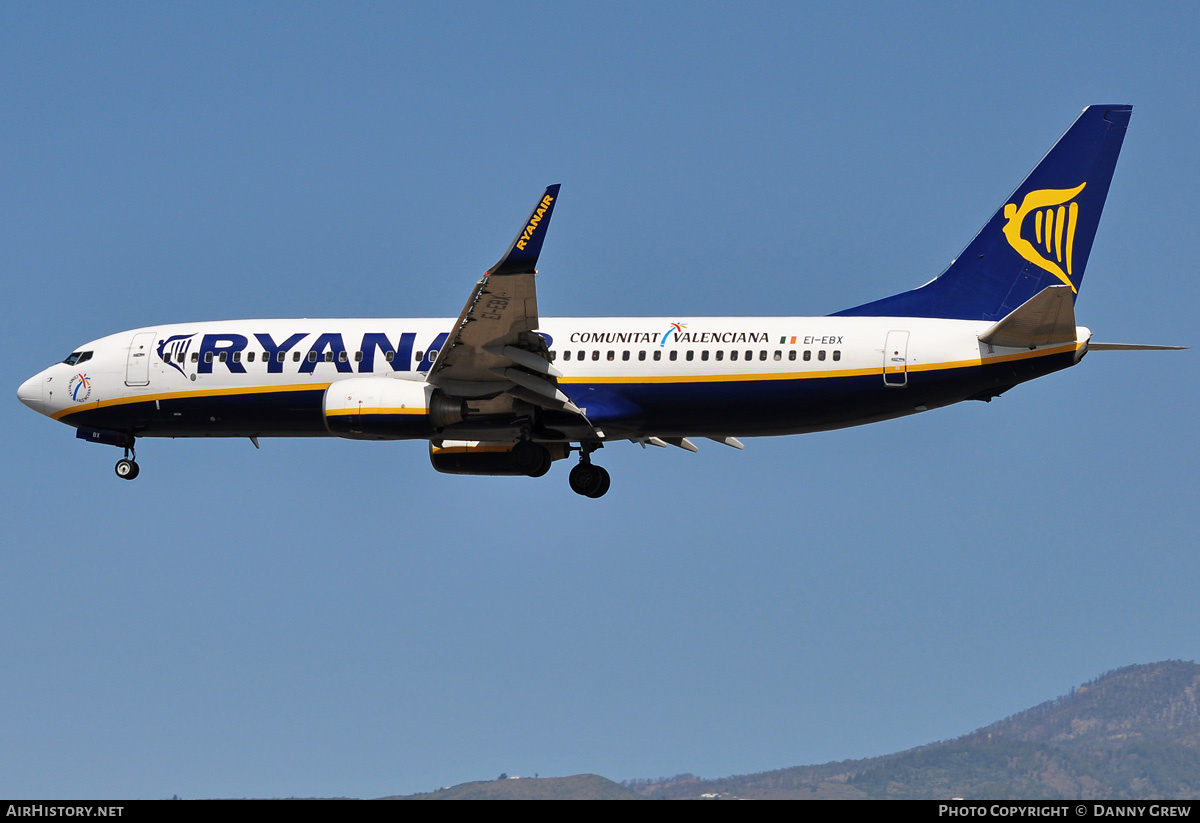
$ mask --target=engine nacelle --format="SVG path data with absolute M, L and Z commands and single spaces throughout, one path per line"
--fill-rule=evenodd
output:
M 540 476 L 546 473 L 554 460 L 563 459 L 568 455 L 566 443 L 535 443 L 527 441 L 513 442 L 460 441 L 442 440 L 440 444 L 430 443 L 430 461 L 434 468 L 441 473 L 465 475 L 520 476 Z
M 408 439 L 429 437 L 435 433 L 430 418 L 430 400 L 434 391 L 432 387 L 423 382 L 386 377 L 358 377 L 333 382 L 324 394 L 323 409 L 326 428 L 333 435 L 354 439 Z

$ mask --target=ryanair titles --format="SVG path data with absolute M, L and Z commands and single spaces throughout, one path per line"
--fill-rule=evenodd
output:
M 517 242 L 516 247 L 520 250 L 525 250 L 527 244 L 531 239 L 547 210 L 555 199 L 549 195 L 545 195 L 535 210 Z
M 416 333 L 406 332 L 396 336 L 383 332 L 364 333 L 356 348 L 348 347 L 341 333 L 333 332 L 314 333 L 300 331 L 278 340 L 270 332 L 255 333 L 251 336 L 237 333 L 209 333 L 175 336 L 158 342 L 158 353 L 164 364 L 185 375 L 185 368 L 199 374 L 212 374 L 215 368 L 235 374 L 247 374 L 247 365 L 274 374 L 293 372 L 312 374 L 320 367 L 335 368 L 338 373 L 372 373 L 378 358 L 392 371 L 429 371 L 449 336 L 444 332 L 420 341 Z M 194 348 L 190 345 L 197 337 L 200 341 Z
M 665 342 L 668 335 L 674 342 L 687 344 L 746 343 L 768 343 L 768 336 L 767 332 L 687 332 L 673 328 L 665 332 L 577 332 L 570 334 L 569 343 L 614 343 L 647 344 Z

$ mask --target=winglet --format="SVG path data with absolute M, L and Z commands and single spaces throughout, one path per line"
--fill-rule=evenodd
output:
M 507 251 L 497 263 L 486 272 L 489 277 L 493 276 L 534 273 L 561 184 L 554 184 L 547 187 Z

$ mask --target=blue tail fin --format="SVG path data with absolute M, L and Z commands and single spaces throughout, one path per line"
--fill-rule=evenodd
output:
M 1126 105 L 1095 105 L 1087 108 L 946 270 L 924 286 L 840 312 L 834 316 L 894 316 L 989 320 L 999 320 L 1050 285 L 1067 285 L 1077 296 L 1132 109 Z

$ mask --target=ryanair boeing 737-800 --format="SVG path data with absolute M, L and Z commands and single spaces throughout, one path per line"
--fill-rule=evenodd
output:
M 88 343 L 19 386 L 18 398 L 36 411 L 74 427 L 79 438 L 125 449 L 115 472 L 125 480 L 138 476 L 134 445 L 142 437 L 250 437 L 327 436 L 374 440 L 424 439 L 436 471 L 461 474 L 542 476 L 557 461 L 579 453 L 568 479 L 575 493 L 598 498 L 609 489 L 609 473 L 590 459 L 597 448 L 616 440 L 696 450 L 693 439 L 706 438 L 740 449 L 740 438 L 819 431 L 884 420 L 967 400 L 989 400 L 1017 384 L 1074 365 L 1090 350 L 1162 347 L 1094 343 L 1089 330 L 1075 325 L 1074 305 L 1131 113 L 1130 105 L 1089 106 L 942 275 L 918 288 L 824 317 L 541 318 L 536 301 L 535 268 L 559 193 L 558 184 L 546 189 L 505 255 L 478 281 L 458 319 L 241 320 L 158 325 L 119 333 Z

